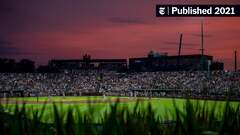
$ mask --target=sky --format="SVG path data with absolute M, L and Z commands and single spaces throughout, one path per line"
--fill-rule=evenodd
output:
M 155 17 L 155 8 L 156 4 L 240 4 L 240 0 L 200 0 L 173 0 L 0 0 L 0 57 L 5 58 L 13 58 L 18 60 L 23 58 L 27 58 L 36 61 L 37 65 L 46 64 L 51 59 L 81 59 L 83 54 L 88 53 L 94 58 L 126 58 L 146 56 L 150 50 L 162 53 L 166 52 L 170 55 L 177 55 L 180 33 L 183 33 L 183 43 L 182 54 L 199 54 L 201 41 L 201 19 L 204 23 L 204 38 L 205 54 L 213 55 L 215 60 L 224 62 L 226 69 L 233 69 L 233 62 L 234 50 L 240 51 L 240 17 L 216 17 L 212 18 L 208 17 Z M 238 62 L 240 66 L 240 57 Z

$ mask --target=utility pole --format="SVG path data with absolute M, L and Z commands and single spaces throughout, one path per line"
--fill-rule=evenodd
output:
M 201 50 L 200 48 L 201 54 L 201 67 L 203 71 L 204 69 L 204 32 L 203 28 L 204 30 L 203 25 L 203 21 L 201 21 Z
M 181 32 L 180 37 L 180 39 L 178 53 L 178 62 L 177 60 L 178 64 L 177 62 L 178 66 L 178 70 L 181 70 L 179 69 L 180 67 L 180 60 L 181 52 L 182 44 L 182 40 L 183 34 Z
M 182 45 L 182 40 L 183 34 L 181 32 L 180 36 L 180 40 L 179 47 L 178 55 L 180 58 Z
M 235 49 L 234 54 L 234 71 L 237 72 L 237 51 Z
M 203 19 L 201 22 L 201 47 L 200 52 L 201 50 L 200 54 L 201 52 L 201 66 L 200 68 L 203 72 L 204 70 L 204 36 L 203 32 L 204 34 L 203 25 Z M 206 87 L 204 81 L 202 81 L 202 90 L 201 94 L 204 95 L 207 93 L 205 92 L 209 90 L 206 90 Z

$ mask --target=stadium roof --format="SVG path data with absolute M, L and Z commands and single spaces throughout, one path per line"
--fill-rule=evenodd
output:
M 127 62 L 127 59 L 90 59 L 90 62 Z M 84 60 L 82 59 L 67 59 L 63 60 L 51 60 L 51 62 L 84 62 Z
M 179 55 L 181 56 L 176 55 L 170 56 L 166 56 L 154 57 L 152 57 L 157 59 L 160 58 L 164 58 L 162 57 L 167 58 L 171 58 L 169 59 L 174 58 L 172 59 L 176 58 L 180 58 L 178 57 L 183 58 L 201 58 L 202 56 L 201 54 L 193 54 L 189 55 Z M 141 57 L 137 58 L 129 58 L 133 60 L 135 59 L 140 60 L 141 60 L 149 58 L 147 57 Z M 203 57 L 207 57 L 209 59 L 213 59 L 213 56 L 207 55 L 203 55 L 204 56 Z

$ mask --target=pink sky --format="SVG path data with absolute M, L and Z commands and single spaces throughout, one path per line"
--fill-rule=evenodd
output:
M 4 0 L 0 2 L 0 16 L 1 20 L 0 27 L 0 53 L 1 57 L 6 57 L 18 59 L 25 58 L 29 58 L 34 60 L 39 64 L 46 64 L 49 59 L 63 59 L 81 58 L 84 53 L 89 53 L 95 58 L 124 58 L 145 56 L 151 50 L 159 52 L 167 52 L 171 55 L 176 55 L 180 33 L 183 33 L 183 54 L 193 54 L 200 53 L 200 32 L 201 20 L 204 20 L 204 34 L 206 35 L 204 39 L 204 45 L 206 50 L 206 54 L 213 55 L 216 60 L 224 61 L 226 69 L 233 69 L 233 50 L 240 50 L 240 17 L 230 18 L 185 18 L 159 18 L 155 17 L 155 4 L 173 4 L 182 3 L 189 4 L 200 3 L 192 0 L 188 3 L 181 0 L 166 0 L 162 1 L 158 0 L 130 0 L 113 1 L 107 0 L 100 1 L 98 0 L 81 0 L 77 1 L 73 0 L 66 1 L 62 0 L 46 0 L 38 1 L 24 0 L 20 2 L 16 0 Z M 222 2 L 219 0 L 215 0 L 213 4 L 240 4 L 240 3 L 234 0 L 230 0 Z M 210 1 L 205 0 L 203 4 L 209 3 Z

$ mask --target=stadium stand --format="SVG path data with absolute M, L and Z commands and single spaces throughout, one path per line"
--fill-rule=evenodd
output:
M 0 84 L 1 96 L 20 96 L 13 93 L 19 93 L 23 96 L 50 96 L 73 95 L 94 94 L 92 95 L 100 94 L 124 96 L 154 96 L 177 97 L 191 96 L 198 98 L 206 97 L 211 98 L 223 98 L 227 95 L 229 95 L 233 98 L 237 99 L 240 95 L 240 75 L 238 72 L 224 71 L 214 71 L 210 72 L 204 71 L 196 71 L 188 72 L 190 71 L 172 72 L 147 72 L 125 73 L 119 73 L 114 71 L 94 70 L 82 71 L 76 70 L 71 72 L 61 73 L 1 73 Z

